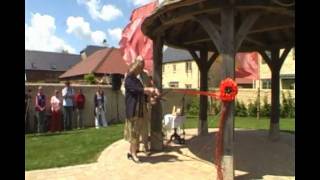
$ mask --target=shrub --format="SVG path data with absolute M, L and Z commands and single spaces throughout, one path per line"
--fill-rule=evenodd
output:
M 240 104 L 240 108 L 241 110 L 239 114 L 240 117 L 246 117 L 248 115 L 246 106 L 245 105 L 241 100 Z
M 213 100 L 213 110 L 215 115 L 219 113 L 221 109 L 221 104 L 219 100 L 215 100 L 214 102 Z
M 193 98 L 190 104 L 187 105 L 187 113 L 191 115 L 198 115 L 199 111 L 199 99 L 197 98 Z
M 248 113 L 247 114 L 252 117 L 256 117 L 257 115 L 258 100 L 257 99 L 254 103 L 254 105 L 251 101 L 248 105 L 248 109 L 247 111 Z
M 282 96 L 283 96 L 281 110 L 280 108 L 280 113 L 281 117 L 288 117 L 292 118 L 295 117 L 295 103 L 293 98 L 292 97 L 290 92 L 288 92 L 288 96 L 287 98 L 285 94 L 283 91 Z
M 260 115 L 262 116 L 269 117 L 271 114 L 271 105 L 268 103 L 267 96 L 265 96 L 263 101 L 263 105 L 260 110 Z
M 92 73 L 85 75 L 84 78 L 85 81 L 90 84 L 95 84 L 95 77 L 93 73 Z
M 236 99 L 235 106 L 235 115 L 238 116 L 243 117 L 247 116 L 247 109 L 245 105 L 242 101 L 240 102 L 237 100 Z

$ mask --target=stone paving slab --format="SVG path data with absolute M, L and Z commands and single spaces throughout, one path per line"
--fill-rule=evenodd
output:
M 30 180 L 86 180 L 90 179 L 103 180 L 129 180 L 133 179 L 146 180 L 175 180 L 179 179 L 188 180 L 215 180 L 216 168 L 212 162 L 212 158 L 214 145 L 208 142 L 213 142 L 215 129 L 210 129 L 209 135 L 200 138 L 196 136 L 196 129 L 188 129 L 186 132 L 187 145 L 168 144 L 163 152 L 154 153 L 147 157 L 140 153 L 142 164 L 137 164 L 125 157 L 128 150 L 129 145 L 125 140 L 120 140 L 112 144 L 102 152 L 96 163 L 41 170 L 25 171 L 25 179 Z M 262 131 L 237 130 L 236 132 L 235 147 L 236 162 L 242 166 L 236 166 L 235 175 L 237 180 L 248 179 L 256 179 L 279 180 L 286 179 L 290 180 L 294 179 L 294 135 L 286 133 L 282 135 L 280 142 L 268 142 L 266 132 Z M 270 165 L 264 162 L 266 157 L 261 157 L 256 161 L 249 157 L 258 158 L 253 154 L 261 151 L 278 152 L 275 154 L 271 154 L 270 161 Z M 277 170 L 271 169 L 268 166 L 276 166 Z M 267 156 L 270 156 L 267 152 L 261 152 Z M 284 159 L 291 162 L 282 162 Z M 237 153 L 242 153 L 246 154 L 245 156 Z M 259 164 L 262 168 L 256 168 Z M 279 161 L 275 161 L 278 157 Z M 243 146 L 249 146 L 244 148 Z

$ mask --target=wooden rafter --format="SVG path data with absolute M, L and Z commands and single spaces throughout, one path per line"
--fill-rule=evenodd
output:
M 212 55 L 207 63 L 209 70 L 210 68 L 215 61 L 219 55 L 219 53 L 217 52 Z
M 214 25 L 213 24 L 207 16 L 202 15 L 200 16 L 195 16 L 194 18 L 203 28 L 207 33 L 209 36 L 211 40 L 215 45 L 219 53 L 220 51 L 221 53 L 222 46 L 221 48 L 222 44 L 221 35 L 217 27 Z
M 194 50 L 188 49 L 188 51 L 193 58 L 197 64 L 200 69 L 201 65 L 200 59 Z
M 252 13 L 247 16 L 241 25 L 238 31 L 237 32 L 235 39 L 235 50 L 237 51 L 239 49 L 242 42 L 246 37 L 250 31 L 251 28 L 261 14 L 262 13 Z

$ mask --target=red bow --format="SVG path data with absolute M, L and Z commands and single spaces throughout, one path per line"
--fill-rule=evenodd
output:
M 236 99 L 235 98 L 238 92 L 238 89 L 237 84 L 234 80 L 230 78 L 227 78 L 221 82 L 219 87 L 220 91 L 218 92 L 195 91 L 193 90 L 175 90 L 175 92 L 194 95 L 204 95 L 214 97 L 217 99 L 220 99 L 223 103 L 222 111 L 218 127 L 220 129 L 219 130 L 216 134 L 216 141 L 215 158 L 217 169 L 217 179 L 219 180 L 223 180 L 223 176 L 221 164 L 223 149 L 223 135 L 224 135 L 223 131 L 226 119 L 226 116 L 229 110 L 229 103 Z
M 238 88 L 236 83 L 233 79 L 229 78 L 227 78 L 221 82 L 219 87 L 220 91 L 219 93 L 215 92 L 200 91 L 192 90 L 175 90 L 175 92 L 187 94 L 194 95 L 204 95 L 217 98 L 218 99 L 220 99 L 225 102 L 229 102 L 234 100 L 238 92 Z

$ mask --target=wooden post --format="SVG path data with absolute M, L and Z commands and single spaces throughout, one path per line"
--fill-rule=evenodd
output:
M 162 109 L 161 102 L 159 102 L 152 106 L 151 113 L 151 143 L 151 150 L 155 151 L 159 151 L 163 150 L 163 146 L 162 125 Z M 161 36 L 157 36 L 153 41 L 153 76 L 155 85 L 159 90 L 161 93 L 162 89 L 162 60 L 163 54 L 162 50 L 163 46 L 163 40 Z
M 208 101 L 208 97 L 203 95 L 200 96 L 199 108 L 200 106 L 199 113 L 199 118 L 198 131 L 198 135 L 207 135 L 208 133 L 208 123 L 207 119 Z M 200 91 L 208 91 L 208 67 L 205 66 L 208 64 L 206 64 L 208 57 L 208 51 L 203 49 L 200 52 Z
M 261 14 L 259 13 L 250 14 L 241 25 L 235 38 L 235 27 L 234 29 L 235 22 L 234 17 L 235 15 L 233 5 L 235 2 L 234 0 L 230 0 L 229 4 L 227 4 L 221 8 L 221 27 L 220 33 L 218 27 L 214 25 L 210 19 L 206 15 L 202 15 L 194 16 L 194 18 L 203 28 L 208 34 L 211 40 L 215 46 L 217 50 L 221 55 L 223 62 L 223 78 L 230 78 L 235 79 L 235 54 L 237 50 L 249 32 L 249 30 L 253 25 Z M 227 119 L 225 123 L 224 129 L 223 144 L 224 147 L 223 152 L 222 163 L 223 175 L 225 180 L 233 180 L 234 178 L 233 148 L 234 136 L 234 102 L 232 102 L 229 107 L 230 107 L 228 114 L 226 115 Z
M 224 78 L 231 77 L 229 78 L 235 79 L 235 42 L 234 31 L 235 33 L 234 26 L 234 9 L 229 6 L 227 7 L 221 8 L 221 37 L 222 43 L 221 52 L 223 63 L 224 74 Z M 233 154 L 234 146 L 233 148 L 234 138 L 234 102 L 230 103 L 230 108 L 226 116 L 227 118 L 225 123 L 223 141 L 223 151 L 222 164 L 223 174 L 224 180 L 234 180 L 234 161 Z
M 291 47 L 287 48 L 286 47 L 284 51 L 281 56 L 282 57 L 279 57 L 280 49 L 275 49 L 271 50 L 271 58 L 267 56 L 267 55 L 264 51 L 260 51 L 260 53 L 264 59 L 267 63 L 271 71 L 272 76 L 271 83 L 271 115 L 270 124 L 269 135 L 269 139 L 273 141 L 277 141 L 280 137 L 279 117 L 280 115 L 280 71 L 283 63 L 285 59 L 290 51 Z
M 196 51 L 189 50 L 189 52 L 196 62 L 200 72 L 200 90 L 203 91 L 208 91 L 208 72 L 211 66 L 215 61 L 219 55 L 219 53 L 215 53 L 211 56 L 209 60 L 207 62 L 208 56 L 208 52 L 205 48 L 200 51 L 200 59 L 195 52 Z M 206 96 L 200 96 L 200 100 L 199 105 L 200 108 L 199 112 L 198 131 L 198 135 L 204 135 L 208 134 L 208 124 L 207 117 L 208 101 L 208 97 Z

